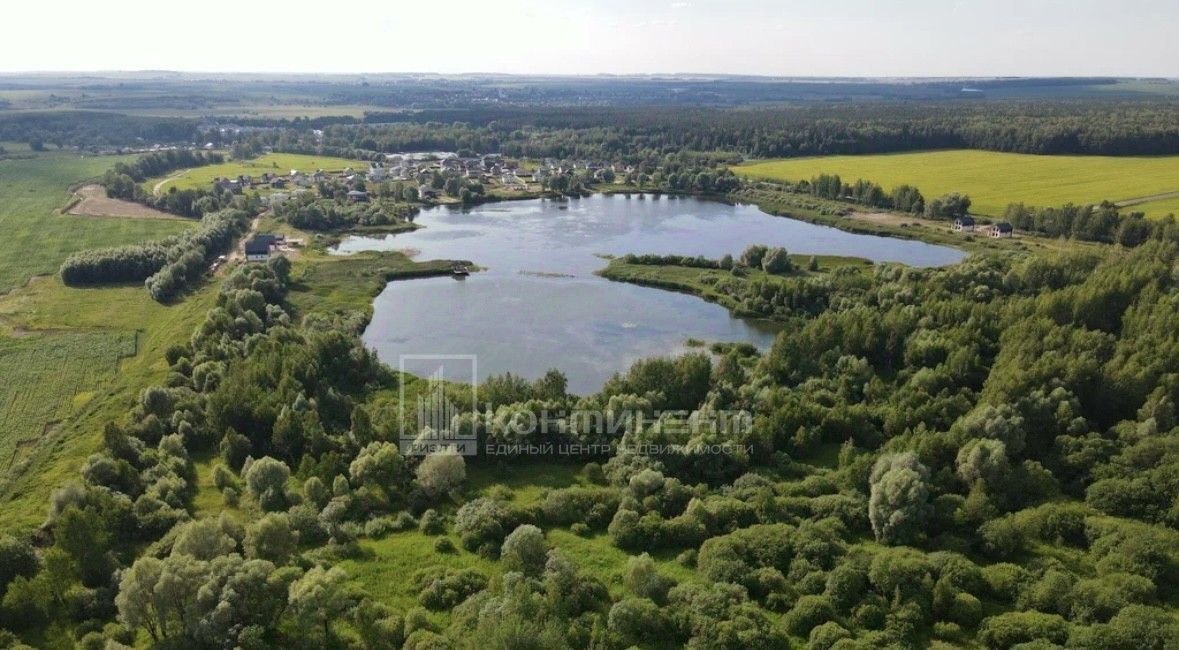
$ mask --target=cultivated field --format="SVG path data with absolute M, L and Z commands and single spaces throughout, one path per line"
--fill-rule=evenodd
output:
M 169 219 L 184 219 L 179 217 L 136 202 L 113 198 L 109 198 L 101 185 L 94 184 L 82 187 L 76 193 L 79 200 L 69 208 L 68 213 L 81 216 Z
M 217 165 L 211 165 L 182 171 L 164 178 L 149 179 L 143 183 L 145 188 L 156 193 L 164 192 L 173 187 L 180 189 L 209 188 L 214 179 L 221 177 L 234 178 L 242 174 L 258 176 L 266 172 L 287 175 L 292 169 L 307 173 L 320 169 L 326 172 L 338 172 L 349 167 L 359 170 L 369 167 L 367 162 L 324 156 L 316 156 L 297 154 L 274 153 L 264 155 L 258 158 L 241 161 L 231 161 Z
M 33 276 L 56 274 L 61 262 L 73 252 L 97 247 L 125 244 L 164 237 L 192 226 L 185 220 L 130 219 L 102 219 L 59 213 L 69 200 L 68 187 L 73 183 L 100 175 L 116 162 L 130 158 L 80 156 L 75 153 L 54 152 L 37 155 L 31 158 L 0 160 L 0 252 L 0 295 L 24 284 Z
M 72 412 L 75 406 L 89 400 L 96 385 L 114 374 L 120 359 L 134 355 L 136 350 L 135 333 L 127 331 L 80 331 L 45 334 L 30 334 L 14 337 L 0 337 L 0 400 L 0 475 L 5 474 L 22 460 L 24 453 L 34 448 L 55 422 Z
M 66 480 L 75 478 L 83 461 L 95 448 L 104 423 L 121 415 L 143 387 L 161 379 L 166 370 L 162 360 L 165 348 L 189 336 L 193 326 L 211 305 L 215 289 L 207 288 L 172 307 L 154 302 L 140 284 L 82 289 L 63 286 L 56 274 L 61 262 L 72 252 L 100 246 L 119 245 L 166 236 L 193 226 L 191 220 L 78 216 L 59 212 L 70 201 L 69 186 L 99 176 L 122 157 L 81 157 L 77 153 L 49 152 L 0 162 L 0 277 L 0 519 L 7 526 L 34 527 L 43 519 L 49 491 Z
M 879 183 L 887 190 L 904 183 L 916 185 L 927 199 L 948 192 L 964 192 L 973 199 L 973 212 L 986 215 L 1000 215 L 1009 202 L 1021 202 L 1038 206 L 1054 206 L 1066 203 L 1094 203 L 1104 200 L 1121 201 L 1179 191 L 1179 156 L 1152 157 L 1042 156 L 968 150 L 853 156 L 836 156 L 759 161 L 738 166 L 733 171 L 744 176 L 791 181 L 806 180 L 823 173 L 839 174 L 846 183 L 864 179 Z M 1177 211 L 1177 200 L 1143 202 L 1133 207 L 1155 217 Z

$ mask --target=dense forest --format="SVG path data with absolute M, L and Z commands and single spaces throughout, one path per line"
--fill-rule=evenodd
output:
M 547 490 L 533 506 L 468 491 L 464 476 L 482 462 L 523 463 L 527 460 L 400 455 L 392 389 L 401 381 L 362 345 L 351 323 L 316 316 L 298 324 L 287 301 L 289 263 L 238 266 L 222 287 L 218 303 L 189 340 L 167 353 L 171 371 L 163 385 L 145 390 L 126 418 L 107 425 L 104 450 L 89 458 L 78 480 L 55 493 L 45 525 L 35 538 L 5 535 L 0 542 L 0 625 L 21 633 L 51 620 L 72 620 L 83 648 L 146 641 L 158 647 L 533 647 L 870 648 L 976 641 L 988 648 L 1171 648 L 1179 637 L 1173 611 L 1179 567 L 1179 486 L 1175 484 L 1179 350 L 1175 243 L 1156 241 L 1138 247 L 1019 257 L 982 255 L 940 270 L 885 265 L 849 270 L 815 310 L 800 310 L 764 356 L 748 348 L 641 361 L 593 395 L 570 396 L 556 371 L 534 383 L 503 376 L 479 386 L 488 409 L 457 424 L 487 444 L 577 444 L 609 451 L 581 459 L 585 485 Z M 355 587 L 338 564 L 359 554 L 357 543 L 412 529 L 434 538 L 437 556 L 469 551 L 498 564 L 503 574 L 426 565 L 410 579 L 420 588 L 417 607 L 396 611 Z M 546 546 L 545 530 L 603 538 L 629 555 L 622 592 L 613 592 L 575 557 Z M 217 453 L 214 481 L 227 505 L 250 504 L 251 520 L 197 516 L 194 458 Z M 623 416 L 619 431 L 572 418 L 542 434 L 507 425 L 527 414 L 595 411 Z M 736 263 L 790 273 L 767 248 L 751 251 Z M 670 557 L 698 578 L 678 581 L 653 559 Z M 722 411 L 748 414 L 748 426 L 709 426 Z
M 443 108 L 424 106 L 397 112 L 371 112 L 364 118 L 231 121 L 227 127 L 194 118 L 145 118 L 86 111 L 20 112 L 0 113 L 0 140 L 89 147 L 211 142 L 230 144 L 243 139 L 288 150 L 348 155 L 406 151 L 468 150 L 531 157 L 615 158 L 645 151 L 661 154 L 676 151 L 728 151 L 751 157 L 781 157 L 962 148 L 1042 154 L 1151 155 L 1179 153 L 1179 102 L 1163 99 L 1013 99 L 976 102 L 925 100 L 800 103 L 767 107 L 667 106 L 482 106 L 477 103 Z
M 963 148 L 1042 154 L 1154 155 L 1179 153 L 1179 104 L 1166 101 L 1110 102 L 1086 101 L 955 103 L 882 103 L 737 109 L 660 107 L 536 109 L 486 108 L 370 116 L 374 123 L 326 125 L 320 134 L 311 129 L 263 129 L 247 136 L 286 149 L 311 152 L 319 148 L 335 154 L 375 152 L 466 150 L 530 157 L 614 159 L 646 152 L 728 151 L 759 158 Z

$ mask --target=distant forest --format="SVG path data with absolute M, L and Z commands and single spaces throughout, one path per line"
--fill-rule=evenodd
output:
M 323 140 L 304 132 L 259 132 L 258 136 L 277 142 L 290 137 L 305 145 L 385 151 L 467 149 L 530 156 L 616 157 L 641 151 L 729 151 L 751 157 L 780 157 L 962 148 L 1041 154 L 1149 155 L 1179 153 L 1179 101 L 1112 102 L 1059 100 L 1034 102 L 995 102 L 971 105 L 945 102 L 849 104 L 758 109 L 672 108 L 582 108 L 559 110 L 508 108 L 480 108 L 452 111 L 425 111 L 409 114 L 369 114 L 364 123 L 325 125 Z
M 776 79 L 749 77 L 420 77 L 389 75 L 283 79 L 263 76 L 217 79 L 181 75 L 159 77 L 51 79 L 0 77 L 0 90 L 14 90 L 32 99 L 0 108 L 0 141 L 27 142 L 35 148 L 73 146 L 90 149 L 213 142 L 222 146 L 244 142 L 290 150 L 370 155 L 395 151 L 462 150 L 539 157 L 619 158 L 684 151 L 726 152 L 756 158 L 963 148 L 1041 154 L 1148 155 L 1179 154 L 1179 85 L 1161 80 L 1077 79 L 993 79 L 880 81 L 845 79 Z M 144 117 L 155 110 L 169 117 Z

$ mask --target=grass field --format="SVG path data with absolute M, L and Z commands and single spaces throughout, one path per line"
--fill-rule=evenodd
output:
M 1055 206 L 1067 203 L 1095 203 L 1104 200 L 1119 201 L 1179 190 L 1179 156 L 1153 157 L 1043 156 L 968 150 L 893 154 L 819 157 L 760 161 L 739 165 L 733 170 L 742 176 L 790 181 L 807 180 L 822 173 L 838 174 L 847 182 L 864 179 L 879 183 L 887 190 L 904 183 L 916 185 L 928 199 L 949 192 L 964 192 L 973 199 L 973 213 L 1000 216 L 1008 203 L 1021 202 L 1038 206 Z M 1176 211 L 1177 201 L 1148 202 L 1132 207 L 1155 217 Z
M 13 529 L 35 526 L 43 520 L 48 497 L 53 488 L 76 478 L 79 467 L 97 446 L 104 422 L 120 418 L 141 389 L 165 375 L 164 350 L 175 342 L 186 339 L 212 303 L 215 290 L 208 286 L 173 307 L 154 303 L 140 284 L 85 289 L 65 287 L 55 275 L 61 262 L 73 251 L 160 238 L 192 227 L 191 221 L 77 216 L 58 212 L 70 199 L 69 186 L 101 174 L 122 157 L 84 157 L 69 152 L 46 152 L 19 159 L 0 160 L 0 293 L 0 519 Z
M 449 274 L 453 266 L 450 260 L 433 260 L 417 262 L 399 252 L 363 252 L 347 256 L 335 256 L 309 249 L 294 264 L 292 274 L 292 290 L 288 298 L 301 315 L 315 311 L 358 311 L 371 313 L 373 300 L 390 281 Z
M 309 173 L 319 169 L 329 172 L 338 172 L 349 167 L 359 170 L 368 168 L 368 162 L 332 157 L 282 153 L 271 153 L 254 159 L 239 161 L 235 160 L 216 165 L 211 165 L 182 171 L 166 177 L 155 178 L 144 181 L 143 186 L 149 191 L 163 192 L 173 187 L 180 189 L 210 188 L 213 180 L 219 177 L 234 177 L 245 174 L 258 176 L 265 172 L 287 175 L 292 170 Z
M 35 438 L 35 443 L 22 446 L 14 467 L 9 467 L 12 451 L 0 461 L 0 520 L 16 529 L 38 525 L 44 517 L 47 500 L 52 490 L 76 476 L 87 456 L 98 448 L 104 423 L 122 419 L 142 388 L 162 380 L 168 369 L 163 355 L 168 347 L 185 339 L 215 301 L 216 287 L 209 284 L 175 305 L 162 305 L 152 300 L 141 285 L 93 288 L 70 288 L 54 277 L 41 279 L 0 298 L 0 408 L 6 415 L 0 422 L 0 456 L 11 441 Z M 18 406 L 11 420 L 7 410 L 9 402 Z
M 121 359 L 134 356 L 136 349 L 135 332 L 98 330 L 0 338 L 0 392 L 0 473 L 6 472 L 19 462 L 22 450 L 37 443 L 47 427 L 93 397 L 92 387 L 114 375 Z
M 177 220 L 99 218 L 58 213 L 69 200 L 68 187 L 77 181 L 100 175 L 117 161 L 128 158 L 102 157 L 82 157 L 76 154 L 54 152 L 23 159 L 0 160 L 0 252 L 0 294 L 22 285 L 32 276 L 55 274 L 61 263 L 70 253 L 96 247 L 124 244 L 167 236 L 191 227 L 191 223 Z

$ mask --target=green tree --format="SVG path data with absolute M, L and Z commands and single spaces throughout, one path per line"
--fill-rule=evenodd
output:
M 518 527 L 505 538 L 501 551 L 501 559 L 506 571 L 518 571 L 532 577 L 538 576 L 543 572 L 548 552 L 542 531 L 534 525 L 526 524 Z
M 316 566 L 290 585 L 288 599 L 288 614 L 298 627 L 305 631 L 310 638 L 318 638 L 321 643 L 326 645 L 336 638 L 331 628 L 334 621 L 341 620 L 356 601 L 356 595 L 349 589 L 347 573 L 338 568 L 326 569 Z
M 932 513 L 929 488 L 927 484 L 928 470 L 911 454 L 894 454 L 880 458 L 873 468 L 870 483 L 869 518 L 877 540 L 887 544 L 903 544 L 915 540 L 924 530 L 924 525 Z

